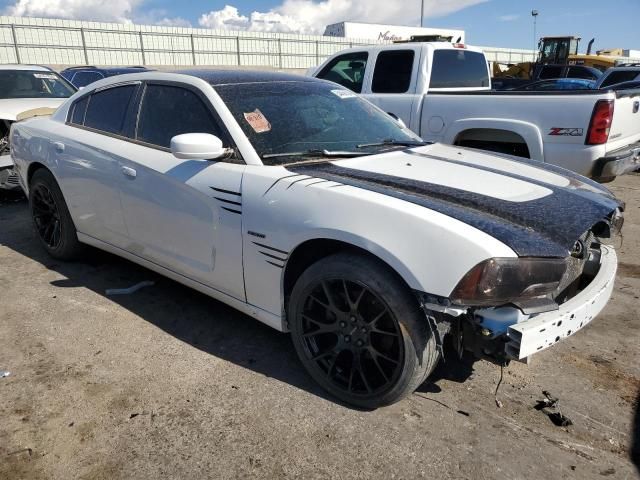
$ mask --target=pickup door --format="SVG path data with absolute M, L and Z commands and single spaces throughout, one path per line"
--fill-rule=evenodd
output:
M 395 118 L 401 119 L 409 127 L 419 120 L 419 112 L 422 95 L 417 93 L 418 88 L 422 49 L 408 46 L 402 49 L 393 49 L 373 52 L 367 66 L 368 73 L 365 78 L 362 96 Z

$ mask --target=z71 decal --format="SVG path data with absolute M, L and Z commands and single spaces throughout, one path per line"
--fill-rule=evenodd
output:
M 583 136 L 583 128 L 570 128 L 552 127 L 548 135 L 555 136 Z

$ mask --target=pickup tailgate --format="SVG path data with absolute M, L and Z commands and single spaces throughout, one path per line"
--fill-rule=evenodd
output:
M 640 141 L 640 89 L 617 91 L 615 101 L 612 125 L 611 123 L 609 138 L 606 147 L 607 154 L 622 149 Z

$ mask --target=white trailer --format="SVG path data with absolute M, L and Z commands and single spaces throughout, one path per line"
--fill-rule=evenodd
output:
M 325 28 L 324 36 L 345 37 L 363 39 L 371 39 L 379 41 L 395 41 L 408 40 L 413 36 L 439 36 L 449 38 L 451 42 L 461 43 L 465 43 L 465 34 L 464 30 L 455 29 L 429 28 L 404 26 L 354 22 L 342 22 L 329 25 Z

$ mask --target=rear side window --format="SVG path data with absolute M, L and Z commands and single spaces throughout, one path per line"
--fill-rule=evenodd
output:
M 86 96 L 74 103 L 70 120 L 71 123 L 78 125 L 83 125 L 87 108 L 89 96 Z
M 378 55 L 373 76 L 372 89 L 372 93 L 406 93 L 409 89 L 411 82 L 415 53 L 413 50 L 393 50 L 382 52 Z
M 483 54 L 478 52 L 473 52 L 461 49 L 444 49 L 434 51 L 431 77 L 430 84 L 430 88 L 455 88 L 478 87 L 487 87 L 490 85 L 486 60 Z
M 600 88 L 610 86 L 619 83 L 633 80 L 640 76 L 640 71 L 621 71 L 613 72 L 606 77 L 602 83 Z
M 334 59 L 322 69 L 322 71 L 315 77 L 337 83 L 357 93 L 361 93 L 364 79 L 368 56 L 368 52 L 356 52 L 339 56 Z
M 72 82 L 76 87 L 80 87 L 88 85 L 103 78 L 102 74 L 95 72 L 77 72 L 73 77 Z
M 123 134 L 126 113 L 137 85 L 126 85 L 124 86 L 116 87 L 94 93 L 90 97 L 84 121 L 84 126 L 109 133 L 118 134 Z
M 563 66 L 544 66 L 540 72 L 539 79 L 554 79 L 562 77 L 562 72 Z
M 169 148 L 171 138 L 177 135 L 188 133 L 208 133 L 215 135 L 224 140 L 221 130 L 212 115 L 209 109 L 195 93 L 185 88 L 163 85 L 148 85 L 145 91 L 141 107 L 137 132 L 137 139 L 146 143 L 162 147 Z
M 572 78 L 576 78 L 594 80 L 598 78 L 597 74 L 587 68 L 577 67 L 569 67 L 567 77 Z

